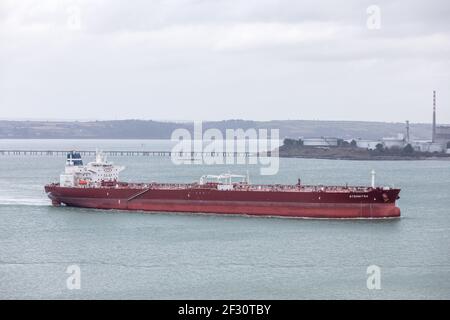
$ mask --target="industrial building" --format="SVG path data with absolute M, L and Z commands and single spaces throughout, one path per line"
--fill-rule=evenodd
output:
M 379 144 L 383 144 L 381 140 L 370 140 L 362 139 L 358 139 L 354 141 L 356 141 L 356 145 L 359 149 L 360 148 L 371 150 L 375 150 L 377 145 Z
M 382 143 L 385 148 L 402 148 L 406 146 L 407 144 L 407 142 L 404 135 L 402 134 L 398 134 L 397 137 L 386 137 L 382 138 Z
M 410 134 L 409 121 L 406 121 L 406 136 L 402 134 L 398 134 L 397 137 L 385 137 L 380 140 L 369 140 L 359 139 L 355 140 L 357 147 L 372 150 L 374 150 L 378 144 L 382 144 L 386 148 L 403 148 L 409 144 L 417 151 L 422 152 L 445 152 L 450 153 L 450 131 L 450 126 L 438 125 L 436 123 L 436 92 L 433 90 L 433 104 L 432 127 L 432 135 L 431 140 L 410 140 Z
M 301 138 L 302 141 L 304 146 L 315 147 L 337 147 L 338 145 L 338 140 L 340 139 L 333 137 L 322 137 L 318 138 Z
M 411 144 L 411 145 L 415 151 L 424 152 L 444 152 L 447 150 L 446 149 L 442 143 L 434 143 L 430 141 L 413 141 L 409 143 Z
M 445 126 L 436 124 L 436 92 L 433 90 L 433 104 L 432 127 L 432 135 L 431 140 L 414 140 L 410 139 L 410 132 L 409 121 L 406 121 L 406 135 L 400 133 L 395 137 L 384 137 L 377 140 L 360 139 L 355 139 L 356 147 L 371 150 L 375 150 L 380 143 L 383 147 L 388 149 L 397 148 L 401 149 L 405 147 L 409 144 L 418 152 L 445 152 L 450 153 L 450 129 L 450 125 Z M 301 137 L 300 139 L 305 147 L 335 147 L 339 146 L 339 139 L 335 137 L 305 138 Z M 347 139 L 346 142 L 351 143 L 354 139 Z
M 436 128 L 435 135 L 435 139 L 437 141 L 435 142 L 448 144 L 450 141 L 450 126 L 437 126 Z
M 431 141 L 411 141 L 410 143 L 413 148 L 417 151 L 424 152 L 445 152 L 450 153 L 450 149 L 447 148 L 450 141 L 450 126 L 437 126 L 436 121 L 436 93 L 437 92 L 433 91 L 433 104 L 432 127 L 432 137 Z M 409 127 L 407 130 L 409 135 Z

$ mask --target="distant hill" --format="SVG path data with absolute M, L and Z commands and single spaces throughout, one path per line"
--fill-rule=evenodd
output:
M 181 128 L 192 130 L 192 123 L 182 123 L 145 120 L 85 121 L 14 121 L 0 120 L 0 139 L 169 139 L 174 129 Z M 280 138 L 291 137 L 289 138 L 332 136 L 347 139 L 353 138 L 372 139 L 377 139 L 382 137 L 395 136 L 399 133 L 405 133 L 405 123 L 370 122 L 360 121 L 330 121 L 296 120 L 258 121 L 235 120 L 203 122 L 203 129 L 216 128 L 225 133 L 225 129 L 276 128 L 280 130 Z M 410 124 L 411 137 L 417 139 L 429 139 L 431 135 L 431 124 Z
M 386 148 L 382 147 L 378 149 L 371 150 L 364 148 L 352 147 L 351 145 L 325 148 L 319 148 L 315 147 L 303 146 L 296 144 L 284 144 L 279 149 L 279 157 L 296 158 L 327 159 L 364 160 L 414 160 L 437 159 L 450 159 L 450 154 L 442 152 L 422 152 L 416 151 L 409 145 L 404 148 Z

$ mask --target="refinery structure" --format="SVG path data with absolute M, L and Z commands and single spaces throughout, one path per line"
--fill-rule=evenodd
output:
M 355 139 L 347 139 L 346 142 L 350 143 L 354 141 L 356 147 L 365 149 L 374 150 L 381 145 L 384 148 L 390 149 L 393 148 L 404 148 L 409 144 L 415 151 L 422 152 L 443 152 L 450 153 L 450 125 L 437 125 L 436 120 L 436 91 L 433 91 L 433 103 L 432 126 L 432 132 L 431 139 L 427 140 L 418 140 L 412 139 L 410 130 L 409 121 L 406 121 L 405 133 L 400 133 L 393 137 L 385 137 L 374 140 L 357 138 Z M 315 147 L 338 147 L 340 139 L 333 137 L 307 138 L 300 137 L 301 140 L 304 146 Z
M 415 141 L 409 139 L 409 124 L 407 121 L 407 139 L 405 139 L 405 144 L 410 144 L 416 151 L 429 152 L 445 152 L 450 153 L 450 126 L 438 126 L 436 120 L 436 91 L 433 91 L 433 104 L 432 127 L 432 134 L 431 141 Z

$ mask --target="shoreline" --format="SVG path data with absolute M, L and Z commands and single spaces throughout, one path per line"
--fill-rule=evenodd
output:
M 351 147 L 321 148 L 288 146 L 284 145 L 278 148 L 279 157 L 284 158 L 324 159 L 333 160 L 345 160 L 368 161 L 408 161 L 441 160 L 446 161 L 450 160 L 450 153 L 436 153 L 412 151 L 406 152 L 402 149 L 395 149 L 373 150 Z
M 288 158 L 307 159 L 330 160 L 337 160 L 360 161 L 420 161 L 433 160 L 450 161 L 450 156 L 446 156 L 438 157 L 435 156 L 431 157 L 391 157 L 388 156 L 384 157 L 375 157 L 377 158 L 371 157 L 364 158 L 354 157 L 332 157 L 318 156 L 296 155 L 298 156 L 291 155 L 293 156 L 280 155 L 279 158 Z

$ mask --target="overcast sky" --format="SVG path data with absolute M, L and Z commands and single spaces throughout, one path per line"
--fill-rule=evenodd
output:
M 195 120 L 248 119 L 259 120 L 286 119 L 355 120 L 431 122 L 432 90 L 437 90 L 438 122 L 450 124 L 450 0 L 327 1 L 271 0 L 137 0 L 130 1 L 100 0 L 60 1 L 52 0 L 0 0 L 0 119 L 122 119 Z M 380 10 L 380 20 L 372 9 L 366 10 L 375 3 Z

